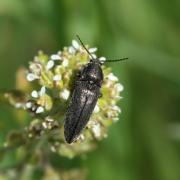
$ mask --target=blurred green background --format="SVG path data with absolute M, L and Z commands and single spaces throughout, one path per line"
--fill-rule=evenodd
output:
M 66 45 L 70 45 L 72 39 L 74 39 L 76 34 L 80 35 L 85 44 L 99 47 L 98 55 L 112 58 L 129 57 L 128 61 L 117 64 L 109 64 L 113 69 L 114 74 L 118 76 L 125 89 L 122 94 L 124 98 L 119 102 L 122 109 L 119 122 L 111 126 L 108 138 L 99 143 L 99 148 L 95 151 L 87 155 L 85 159 L 77 159 L 67 162 L 71 165 L 80 165 L 89 168 L 88 179 L 93 180 L 109 180 L 113 179 L 128 180 L 180 180 L 180 66 L 180 0 L 174 0 L 106 0 L 33 0 L 29 1 L 17 0 L 0 0 L 0 88 L 13 89 L 15 86 L 15 74 L 17 69 L 22 65 L 27 66 L 29 61 L 36 55 L 38 50 L 42 50 L 47 53 L 54 53 Z M 0 143 L 2 143 L 6 133 L 10 129 L 16 129 L 18 125 L 11 110 L 4 106 L 0 106 Z M 63 165 L 57 160 L 61 167 Z

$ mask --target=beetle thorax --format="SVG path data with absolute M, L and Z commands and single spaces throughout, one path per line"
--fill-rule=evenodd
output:
M 93 82 L 94 83 L 100 86 L 101 86 L 103 80 L 103 76 L 102 69 L 99 63 L 95 62 L 91 62 L 87 64 L 82 71 L 80 80 Z

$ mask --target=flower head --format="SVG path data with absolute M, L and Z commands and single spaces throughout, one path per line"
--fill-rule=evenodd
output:
M 40 51 L 33 61 L 29 63 L 29 67 L 26 78 L 30 85 L 31 89 L 26 99 L 24 108 L 33 115 L 34 118 L 26 129 L 29 138 L 38 138 L 46 134 L 48 140 L 50 145 L 50 149 L 54 152 L 55 151 L 62 155 L 70 157 L 77 155 L 95 148 L 95 140 L 100 140 L 107 137 L 108 126 L 119 119 L 119 114 L 121 110 L 117 105 L 117 103 L 120 98 L 120 94 L 124 87 L 119 82 L 118 78 L 113 74 L 110 68 L 103 65 L 102 66 L 104 77 L 104 81 L 101 90 L 103 96 L 99 99 L 91 116 L 86 128 L 75 142 L 70 145 L 65 142 L 63 132 L 64 119 L 74 86 L 74 84 L 77 78 L 76 74 L 84 65 L 88 63 L 90 59 L 89 55 L 81 45 L 77 41 L 73 40 L 72 45 L 63 49 L 63 50 L 49 56 Z M 95 59 L 97 48 L 87 48 Z M 99 57 L 99 61 L 106 61 L 106 57 Z M 79 146 L 80 142 L 82 146 Z

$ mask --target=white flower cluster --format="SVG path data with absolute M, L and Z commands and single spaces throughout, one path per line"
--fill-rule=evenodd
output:
M 44 121 L 42 121 L 41 126 L 44 130 L 50 130 L 55 122 L 63 123 L 64 114 L 66 113 L 68 103 L 71 93 L 73 89 L 73 83 L 76 77 L 76 73 L 82 68 L 82 66 L 88 63 L 91 57 L 81 45 L 74 39 L 70 47 L 65 47 L 63 50 L 49 56 L 46 55 L 39 51 L 39 55 L 34 58 L 34 61 L 30 62 L 29 69 L 28 73 L 26 78 L 32 85 L 32 90 L 29 96 L 29 100 L 26 104 L 26 108 L 30 110 L 36 114 L 41 114 L 46 113 L 49 117 L 48 112 L 59 107 L 58 111 L 59 115 L 56 114 L 49 119 L 46 117 Z M 73 149 L 72 146 L 69 150 L 69 146 L 65 143 L 60 143 L 52 144 L 52 151 L 58 150 L 61 154 L 65 154 L 65 151 L 72 152 L 72 154 L 76 154 L 78 152 L 85 151 L 85 147 L 89 147 L 88 144 L 90 142 L 94 139 L 101 139 L 107 137 L 107 132 L 108 126 L 119 119 L 119 113 L 121 113 L 121 109 L 117 105 L 117 101 L 121 98 L 120 94 L 123 90 L 123 86 L 119 82 L 118 78 L 112 73 L 111 69 L 102 64 L 102 68 L 104 76 L 104 81 L 101 90 L 103 96 L 99 98 L 91 117 L 88 123 L 87 127 L 79 137 L 76 142 L 81 142 L 83 146 L 78 146 L 78 143 L 73 143 Z M 87 47 L 93 58 L 97 58 L 96 53 L 97 49 L 96 47 L 90 48 Z M 101 57 L 97 59 L 102 62 L 106 61 L 106 57 Z M 38 90 L 33 88 L 34 87 L 39 87 Z M 60 144 L 61 148 L 57 149 Z M 55 106 L 54 104 L 54 100 L 56 100 Z
M 77 41 L 73 39 L 72 44 L 72 46 L 65 48 L 63 52 L 60 51 L 56 54 L 52 54 L 49 58 L 41 52 L 39 52 L 39 55 L 35 57 L 33 62 L 30 62 L 29 71 L 27 75 L 27 80 L 30 82 L 34 81 L 38 81 L 41 86 L 42 84 L 41 90 L 38 92 L 37 90 L 33 90 L 31 94 L 32 98 L 37 99 L 38 99 L 44 96 L 46 92 L 46 88 L 58 88 L 59 92 L 59 98 L 63 99 L 64 100 L 68 100 L 70 95 L 70 89 L 68 84 L 70 79 L 71 78 L 67 77 L 72 75 L 72 68 L 80 69 L 80 67 L 86 62 L 89 57 L 83 47 L 81 47 Z M 33 111 L 35 111 L 38 115 L 38 113 L 42 113 L 46 110 L 45 109 L 40 103 L 39 105 L 36 109 L 34 105 Z M 89 51 L 93 57 L 93 58 L 97 58 L 95 53 L 97 50 L 96 46 L 93 48 L 89 48 Z M 77 63 L 77 67 L 72 67 L 75 62 L 71 62 L 75 56 Z M 29 108 L 27 109 L 32 108 L 33 104 L 29 102 L 28 101 L 26 107 Z M 80 56 L 84 56 L 84 62 L 77 62 L 79 61 L 80 61 Z M 105 61 L 106 57 L 102 57 L 98 60 Z M 95 111 L 99 111 L 97 105 Z

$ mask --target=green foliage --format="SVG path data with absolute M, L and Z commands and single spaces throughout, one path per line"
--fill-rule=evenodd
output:
M 0 89 L 14 89 L 15 73 L 21 65 L 28 66 L 28 62 L 36 53 L 40 49 L 49 54 L 56 51 L 69 44 L 76 34 L 79 34 L 83 41 L 88 44 L 98 46 L 100 54 L 110 58 L 114 58 L 127 56 L 130 59 L 125 63 L 118 63 L 111 64 L 113 71 L 124 85 L 125 89 L 122 95 L 124 97 L 121 103 L 122 114 L 121 121 L 111 127 L 109 135 L 99 146 L 97 150 L 83 158 L 79 158 L 72 160 L 68 160 L 56 156 L 49 157 L 56 168 L 63 167 L 71 170 L 75 167 L 88 168 L 88 179 L 112 179 L 135 180 L 143 179 L 148 180 L 180 180 L 179 144 L 180 90 L 180 53 L 179 49 L 180 45 L 180 5 L 179 1 L 173 1 L 137 0 L 133 1 L 125 0 L 112 1 L 104 0 L 95 1 L 90 0 L 84 1 L 80 0 L 76 1 L 66 0 L 42 0 L 32 1 L 0 0 L 0 48 Z M 29 123 L 21 121 L 23 115 L 21 111 L 14 117 L 14 110 L 10 111 L 7 107 L 0 105 L 0 144 L 4 143 L 5 135 L 9 130 L 20 128 Z M 10 150 L 9 155 L 0 163 L 1 167 L 12 166 L 20 161 L 21 157 L 15 157 Z M 37 175 L 37 179 L 42 176 L 41 169 L 36 169 Z M 27 166 L 27 174 L 33 172 L 33 167 Z M 47 173 L 52 171 L 50 167 Z M 52 172 L 56 175 L 56 169 Z

